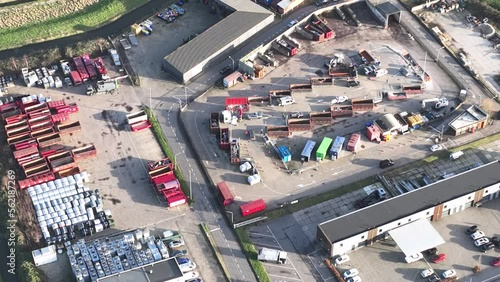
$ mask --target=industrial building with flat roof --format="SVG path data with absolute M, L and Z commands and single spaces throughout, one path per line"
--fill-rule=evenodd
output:
M 101 279 L 97 279 L 98 282 L 183 282 L 186 280 L 178 264 L 174 258 L 170 258 L 140 267 L 135 268 L 130 270 L 118 273 Z
M 205 69 L 209 65 L 217 60 L 221 55 L 226 54 L 254 35 L 268 25 L 274 21 L 274 14 L 250 0 L 215 0 L 214 3 L 219 11 L 224 10 L 233 12 L 228 16 L 204 32 L 166 56 L 163 61 L 163 69 L 173 75 L 176 79 L 186 83 Z
M 500 196 L 500 161 L 496 161 L 467 171 L 450 178 L 439 181 L 413 191 L 327 221 L 318 225 L 316 237 L 319 242 L 327 249 L 330 256 L 340 255 L 364 246 L 370 245 L 376 241 L 386 238 L 389 232 L 407 224 L 420 220 L 436 221 L 444 217 L 458 212 L 484 201 L 491 200 Z

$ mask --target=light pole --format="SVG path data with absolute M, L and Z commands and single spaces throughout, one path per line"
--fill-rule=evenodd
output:
M 230 56 L 228 56 L 229 60 L 230 58 L 232 62 L 232 71 L 234 71 L 234 61 L 232 57 Z
M 438 50 L 436 62 L 437 64 L 439 60 L 440 53 L 445 47 L 446 46 L 443 46 L 439 49 Z
M 193 171 L 189 170 L 189 184 L 190 198 L 192 201 L 192 185 L 191 176 L 192 172 Z
M 176 159 L 177 155 L 182 154 L 182 152 L 180 152 L 174 155 L 174 170 L 177 169 L 177 163 Z

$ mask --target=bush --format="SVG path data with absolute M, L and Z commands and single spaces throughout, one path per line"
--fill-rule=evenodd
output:
M 32 262 L 28 261 L 23 261 L 20 266 L 19 268 L 18 279 L 22 282 L 40 282 L 44 281 L 42 278 L 41 272 L 38 269 Z

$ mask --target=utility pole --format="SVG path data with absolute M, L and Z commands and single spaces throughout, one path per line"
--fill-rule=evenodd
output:
M 152 110 L 151 95 L 152 90 L 150 87 L 150 91 L 149 95 L 150 93 L 149 98 L 149 108 Z

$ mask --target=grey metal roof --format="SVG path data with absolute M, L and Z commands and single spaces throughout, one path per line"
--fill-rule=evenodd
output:
M 169 281 L 175 279 L 183 278 L 183 274 L 174 258 L 170 258 L 163 261 L 161 261 L 142 267 L 127 271 L 111 276 L 100 279 L 97 280 L 100 282 L 158 282 Z
M 215 53 L 235 40 L 273 14 L 264 9 L 265 13 L 256 12 L 238 11 L 234 12 L 227 17 L 216 24 L 187 43 L 165 57 L 165 60 L 171 65 L 181 72 L 184 73 L 190 70 Z M 244 1 L 248 6 L 257 5 L 249 1 Z
M 245 0 L 219 0 L 219 2 L 220 2 L 235 10 L 236 11 L 248 12 L 252 12 L 269 14 L 272 13 L 263 7 L 251 1 Z
M 317 228 L 323 231 L 329 242 L 336 242 L 397 220 L 404 217 L 448 201 L 475 191 L 495 184 L 500 182 L 500 161 L 496 161 L 462 173 L 450 178 L 443 180 L 437 182 L 402 195 L 395 197 L 374 205 L 345 215 L 320 224 Z
M 382 12 L 384 16 L 387 16 L 401 12 L 401 10 L 390 2 L 386 2 L 376 5 L 376 8 Z
M 450 127 L 456 130 L 464 127 L 472 125 L 484 120 L 488 117 L 488 114 L 481 109 L 473 105 L 463 112 L 449 123 Z

